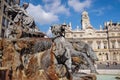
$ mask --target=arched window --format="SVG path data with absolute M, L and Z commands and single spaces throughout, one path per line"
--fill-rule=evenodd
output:
M 78 36 L 74 34 L 74 37 Z
M 102 53 L 99 53 L 99 60 L 102 61 L 103 60 L 102 55 Z
M 118 41 L 118 48 L 120 48 L 120 41 Z
M 94 42 L 91 41 L 86 42 L 92 47 L 92 43 Z
M 112 43 L 111 48 L 113 48 L 114 50 L 115 46 L 115 41 L 111 41 L 111 45 Z
M 106 41 L 102 42 L 104 43 L 104 49 L 107 49 L 107 42 Z
M 108 57 L 108 53 L 106 53 L 106 60 L 110 59 Z
M 97 49 L 100 49 L 101 47 L 101 42 L 99 41 L 97 41 Z
M 113 56 L 113 60 L 117 60 L 117 55 L 114 51 Z

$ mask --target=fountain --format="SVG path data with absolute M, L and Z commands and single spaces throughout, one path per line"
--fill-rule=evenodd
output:
M 82 42 L 78 44 L 73 42 L 73 43 L 68 42 L 64 37 L 65 30 L 65 26 L 63 25 L 56 25 L 51 27 L 51 31 L 56 36 L 52 38 L 46 38 L 46 34 L 43 34 L 45 33 L 39 31 L 36 26 L 32 17 L 27 14 L 26 9 L 28 6 L 28 4 L 23 4 L 25 5 L 21 7 L 17 4 L 16 4 L 11 7 L 7 7 L 9 8 L 5 10 L 9 13 L 11 14 L 8 14 L 15 17 L 12 17 L 13 21 L 9 23 L 8 27 L 5 32 L 5 38 L 1 38 L 0 41 L 0 51 L 2 55 L 2 58 L 0 70 L 0 80 L 91 80 L 96 80 L 96 76 L 93 74 L 88 74 L 76 73 L 80 66 L 83 65 L 89 65 L 92 73 L 97 73 L 96 69 L 95 68 L 94 63 L 97 59 L 97 58 L 92 49 L 90 46 Z M 87 50 L 88 54 L 87 53 L 83 51 L 83 53 L 81 50 Z M 83 48 L 81 49 L 80 49 L 81 45 L 81 43 Z

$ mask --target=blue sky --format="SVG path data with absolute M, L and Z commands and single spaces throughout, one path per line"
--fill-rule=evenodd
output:
M 21 0 L 21 3 L 25 2 L 29 2 L 29 6 L 27 10 L 30 15 L 33 16 L 34 20 L 35 20 L 37 25 L 42 32 L 46 32 L 47 34 L 49 27 L 53 24 L 61 24 L 65 22 L 68 24 L 70 21 L 72 24 L 72 28 L 75 29 L 77 25 L 78 26 L 81 28 L 81 22 L 80 24 L 81 16 L 81 12 L 84 10 L 86 10 L 89 14 L 90 19 L 91 23 L 94 28 L 99 29 L 100 24 L 101 25 L 103 26 L 104 22 L 112 20 L 114 22 L 120 22 L 120 0 Z

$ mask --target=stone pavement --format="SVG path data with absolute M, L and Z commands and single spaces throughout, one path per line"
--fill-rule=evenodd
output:
M 105 65 L 107 64 L 97 64 L 97 69 L 120 69 L 120 64 L 114 65 L 116 64 Z
M 105 65 L 107 64 L 97 64 L 97 67 L 96 68 L 98 73 L 101 74 L 113 74 L 111 75 L 116 74 L 114 75 L 119 74 L 120 76 L 120 64 L 114 65 L 116 64 Z M 90 69 L 86 67 L 84 67 L 84 70 L 82 69 L 79 70 L 79 72 L 90 73 Z
M 120 75 L 120 69 L 108 69 L 110 70 L 106 69 L 97 69 L 97 71 L 100 75 L 101 74 L 114 75 Z M 89 75 L 90 71 L 91 70 L 85 69 L 87 70 L 79 70 L 79 72 L 81 72 L 88 73 Z

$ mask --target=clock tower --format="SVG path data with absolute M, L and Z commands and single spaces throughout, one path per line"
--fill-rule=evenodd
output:
M 87 11 L 83 11 L 82 14 L 81 18 L 82 16 L 81 22 L 82 26 L 82 30 L 84 30 L 88 27 L 92 27 L 91 26 L 89 18 L 88 13 Z

